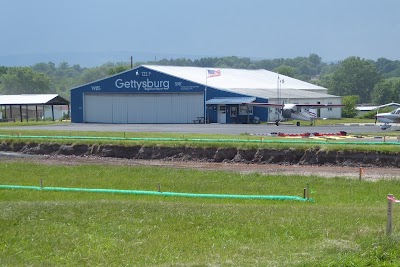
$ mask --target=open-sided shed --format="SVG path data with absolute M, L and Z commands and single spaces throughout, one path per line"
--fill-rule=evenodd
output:
M 50 107 L 51 116 L 52 120 L 55 121 L 54 106 L 67 106 L 67 112 L 69 115 L 69 101 L 61 97 L 57 94 L 22 94 L 20 95 L 0 95 L 0 121 L 14 121 L 19 120 L 22 122 L 25 118 L 27 122 L 30 118 L 34 117 L 37 121 L 41 118 L 51 117 L 49 116 L 46 116 L 46 107 Z

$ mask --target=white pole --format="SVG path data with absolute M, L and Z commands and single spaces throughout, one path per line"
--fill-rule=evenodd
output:
M 277 84 L 277 104 L 280 104 L 279 93 L 279 75 L 278 73 Z
M 281 96 L 280 87 L 280 81 L 279 74 L 278 72 L 277 85 L 277 104 L 281 105 L 280 100 Z M 282 112 L 282 108 L 278 108 L 281 110 L 278 113 L 278 120 L 279 122 L 282 118 L 283 120 Z

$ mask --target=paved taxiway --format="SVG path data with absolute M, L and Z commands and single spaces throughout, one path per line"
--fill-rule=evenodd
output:
M 314 133 L 336 133 L 341 131 L 345 131 L 349 134 L 372 133 L 382 133 L 382 131 L 378 125 L 355 125 L 351 126 L 347 125 L 319 126 L 305 126 L 281 125 L 277 126 L 272 124 L 107 124 L 85 123 L 62 123 L 62 124 L 35 126 L 24 126 L 6 127 L 2 128 L 0 124 L 0 129 L 15 130 L 23 129 L 26 130 L 39 130 L 62 131 L 102 131 L 125 132 L 151 132 L 174 133 L 183 133 L 187 134 L 192 133 L 217 134 L 233 134 L 231 135 L 243 134 L 266 135 L 279 132 L 289 134 Z

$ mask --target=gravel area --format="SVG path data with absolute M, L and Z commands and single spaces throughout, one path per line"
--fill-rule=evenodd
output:
M 208 171 L 232 171 L 242 173 L 259 173 L 269 175 L 273 174 L 288 175 L 312 175 L 325 177 L 327 178 L 340 177 L 352 179 L 360 179 L 360 167 L 326 166 L 312 166 L 268 164 L 221 163 L 200 162 L 186 161 L 143 160 L 131 159 L 126 159 L 88 156 L 84 157 L 76 156 L 65 156 L 57 155 L 53 156 L 33 155 L 29 155 L 18 153 L 0 152 L 0 161 L 33 162 L 40 164 L 63 165 L 72 165 L 70 166 L 85 164 L 113 165 L 118 166 L 151 166 L 175 168 L 179 168 L 196 169 Z M 365 180 L 400 179 L 400 168 L 363 167 L 361 170 L 361 179 Z

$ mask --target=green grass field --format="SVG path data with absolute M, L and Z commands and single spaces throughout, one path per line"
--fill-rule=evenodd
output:
M 228 172 L 189 170 L 149 167 L 83 165 L 75 166 L 42 165 L 29 163 L 2 161 L 0 165 L 0 185 L 39 185 L 39 179 L 43 180 L 44 186 L 147 190 L 156 191 L 159 182 L 163 191 L 196 193 L 280 195 L 302 196 L 303 189 L 308 183 L 312 191 L 311 196 L 316 202 L 306 202 L 142 196 L 98 193 L 59 192 L 0 189 L 0 266 L 400 266 L 400 207 L 395 207 L 393 212 L 394 226 L 392 238 L 388 238 L 385 233 L 387 204 L 386 195 L 392 193 L 396 196 L 400 183 L 396 180 L 386 180 L 371 182 L 351 179 L 296 176 L 269 176 L 258 174 L 243 174 Z

